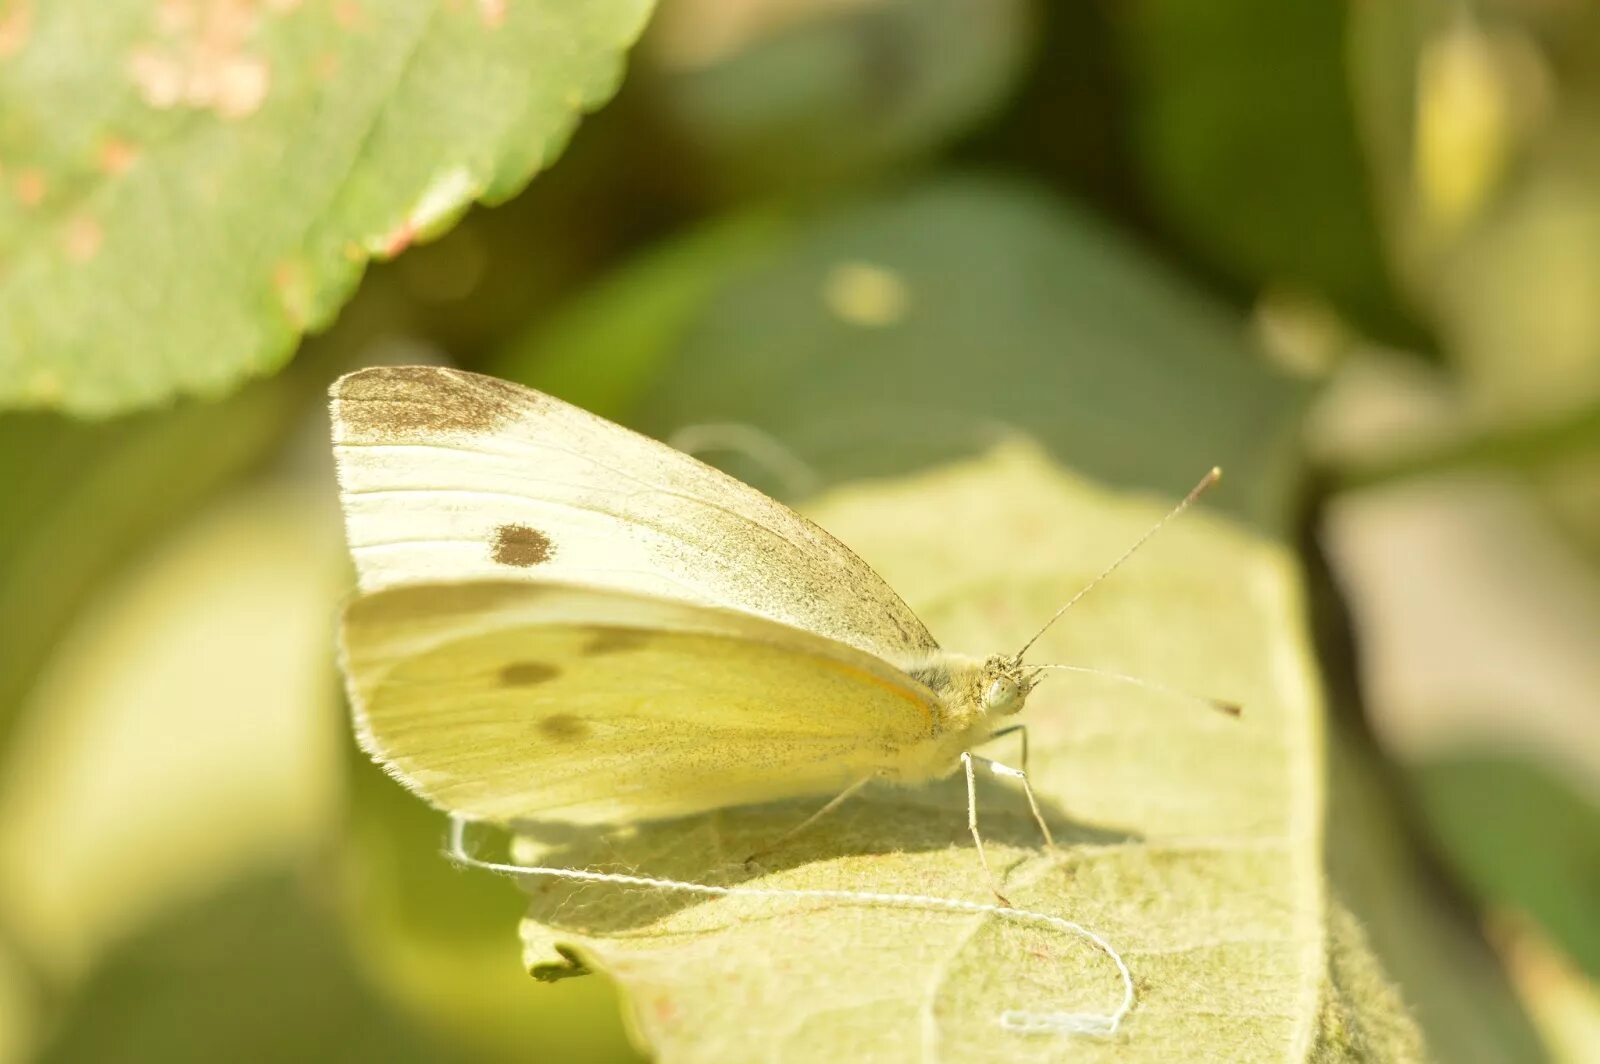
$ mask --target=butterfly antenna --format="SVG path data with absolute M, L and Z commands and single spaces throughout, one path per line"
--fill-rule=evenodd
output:
M 1185 510 L 1206 490 L 1212 486 L 1222 477 L 1221 467 L 1213 467 L 1188 493 L 1178 504 L 1148 530 L 1116 560 L 1080 590 L 1065 604 L 1028 640 L 1017 654 L 1015 660 L 1019 663 L 1033 644 L 1069 609 L 1122 565 L 1161 529 Z
M 1060 664 L 1029 665 L 1029 669 L 1044 670 L 1053 669 L 1091 675 L 1114 680 L 1190 701 L 1197 701 L 1229 716 L 1240 717 L 1243 708 L 1236 702 L 1196 695 L 1167 685 L 1124 674 L 1089 667 Z

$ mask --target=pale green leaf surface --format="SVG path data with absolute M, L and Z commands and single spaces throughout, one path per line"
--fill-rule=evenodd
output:
M 1396 1062 L 1428 1059 L 1420 1028 L 1413 1022 L 1399 994 L 1372 953 L 1368 937 L 1359 920 L 1344 906 L 1334 903 L 1328 912 L 1329 987 L 1323 999 L 1316 1041 L 1310 1059 L 1319 1062 L 1358 1060 Z
M 301 335 L 328 323 L 372 257 L 388 257 L 446 227 L 473 202 L 505 200 L 558 153 L 579 115 L 611 96 L 620 74 L 622 50 L 638 35 L 649 0 L 553 0 L 475 3 L 422 0 L 204 5 L 133 0 L 70 0 L 33 5 L 8 33 L 0 73 L 0 150 L 10 194 L 0 197 L 0 403 L 104 414 L 147 405 L 177 394 L 220 394 L 283 363 Z
M 1238 327 L 1090 219 L 1008 182 L 946 178 L 899 197 L 844 210 L 760 263 L 734 271 L 688 328 L 676 317 L 660 343 L 678 352 L 652 387 L 602 385 L 609 329 L 568 329 L 546 359 L 518 362 L 516 374 L 558 394 L 639 396 L 630 422 L 663 437 L 682 425 L 731 421 L 755 425 L 798 452 L 825 482 L 922 469 L 1014 428 L 1045 444 L 1067 465 L 1118 486 L 1176 492 L 1191 484 L 1198 464 L 1221 462 L 1228 475 L 1209 505 L 1244 517 L 1269 535 L 1285 535 L 1303 475 L 1295 453 L 1300 393 L 1274 378 L 1237 343 Z M 1372 755 L 1343 744 L 1332 786 L 1330 860 L 1335 893 L 1362 920 L 1387 972 L 1398 980 L 1439 1060 L 1498 1061 L 1537 1054 L 1533 1032 L 1471 919 L 1438 898 L 1438 880 L 1409 854 L 1394 793 L 1384 789 Z M 910 295 L 903 318 L 874 327 L 838 319 L 822 295 L 832 266 L 851 261 L 879 264 L 900 276 Z M 650 301 L 625 298 L 645 269 L 631 266 L 610 285 L 604 307 L 578 303 L 569 320 L 632 318 L 647 333 Z M 771 491 L 785 488 L 770 468 L 744 460 L 729 468 Z
M 1392 1059 L 1407 1059 L 1418 1037 L 1360 947 L 1342 944 L 1335 963 L 1324 921 L 1318 693 L 1299 620 L 1300 594 L 1289 555 L 1217 517 L 1197 516 L 1179 524 L 1045 637 L 1036 656 L 1139 674 L 1180 688 L 1242 701 L 1248 711 L 1237 721 L 1185 700 L 1088 678 L 1052 679 L 1029 700 L 1033 782 L 1065 846 L 1057 857 L 1043 855 L 1019 795 L 995 785 L 980 790 L 981 821 L 1015 904 L 1082 922 L 1124 952 L 1138 986 L 1138 1004 L 1115 1039 L 1007 1034 L 996 1021 L 1006 1008 L 1109 1012 L 1122 992 L 1112 963 L 1082 941 L 981 917 L 744 897 L 705 901 L 649 892 L 537 882 L 524 934 L 531 966 L 559 965 L 567 952 L 616 979 L 630 999 L 633 1027 L 663 1060 L 838 1059 L 913 1060 L 1296 1060 L 1329 1045 L 1325 1013 L 1335 1005 Z M 1011 444 L 982 459 L 907 479 L 844 489 L 818 506 L 816 516 L 869 559 L 952 648 L 1008 650 L 1139 533 L 1160 506 L 1111 495 L 1064 474 L 1032 447 Z M 953 780 L 918 791 L 874 791 L 746 872 L 742 862 L 817 803 L 730 810 L 602 839 L 521 840 L 520 856 L 556 864 L 776 888 L 849 888 L 985 900 L 985 886 L 965 827 L 963 786 Z M 1362 973 L 1334 986 L 1329 974 Z

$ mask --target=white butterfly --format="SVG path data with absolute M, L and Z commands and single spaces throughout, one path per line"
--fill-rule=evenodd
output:
M 971 748 L 1022 726 L 1009 723 L 1047 666 L 1024 664 L 1023 652 L 980 659 L 944 651 L 901 599 L 857 556 L 814 524 L 754 489 L 680 452 L 541 393 L 488 377 L 440 367 L 384 367 L 348 374 L 332 387 L 333 438 L 348 536 L 361 591 L 343 615 L 342 657 L 362 748 L 411 790 L 459 817 L 623 823 L 800 796 L 835 795 L 818 817 L 874 778 L 913 785 L 965 769 L 970 799 L 977 766 L 1020 780 L 1048 842 L 1026 774 L 972 754 Z M 968 823 L 988 870 L 973 808 Z M 1216 478 L 1214 470 L 1178 509 Z

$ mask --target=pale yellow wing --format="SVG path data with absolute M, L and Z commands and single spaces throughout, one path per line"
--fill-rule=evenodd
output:
M 488 579 L 546 581 L 615 589 L 748 612 L 832 638 L 888 660 L 905 661 L 938 649 L 926 629 L 899 597 L 859 558 L 820 528 L 754 489 L 680 452 L 541 393 L 489 377 L 438 367 L 379 367 L 346 375 L 332 387 L 333 436 L 349 542 L 364 592 L 409 583 Z
M 397 587 L 358 597 L 345 612 L 342 634 L 343 659 L 362 747 L 411 789 L 446 810 L 486 820 L 544 819 L 586 823 L 646 819 L 795 796 L 831 794 L 874 772 L 915 760 L 938 733 L 939 705 L 933 692 L 883 662 L 840 643 L 745 614 L 601 589 L 504 581 Z

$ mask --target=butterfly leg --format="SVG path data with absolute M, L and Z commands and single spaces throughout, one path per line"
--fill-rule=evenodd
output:
M 869 775 L 853 783 L 801 822 L 785 832 L 762 849 L 752 854 L 745 859 L 746 864 L 754 863 L 759 858 L 771 853 L 831 813 L 877 776 Z
M 1016 724 L 996 731 L 989 737 L 990 741 L 1016 733 L 1019 738 L 1021 753 L 1021 768 L 1017 769 L 980 757 L 996 775 L 1015 779 L 1020 782 L 1034 818 L 1044 838 L 1047 848 L 1053 850 L 1056 844 L 1053 835 L 1044 818 L 1028 777 L 1028 741 L 1026 724 Z
M 976 847 L 980 862 L 989 881 L 991 890 L 1000 903 L 1008 908 L 1012 905 L 1000 889 L 1000 884 L 988 861 L 984 844 L 978 828 L 974 761 L 983 760 L 963 751 L 961 758 L 966 777 L 968 800 L 968 826 Z

